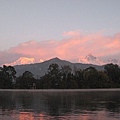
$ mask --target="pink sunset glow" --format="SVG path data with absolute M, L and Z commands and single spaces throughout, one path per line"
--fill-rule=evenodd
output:
M 97 33 L 93 34 L 83 34 L 77 31 L 72 31 L 70 32 L 65 32 L 64 34 L 67 38 L 60 40 L 56 40 L 40 41 L 36 41 L 34 40 L 19 44 L 19 45 L 9 49 L 0 53 L 0 55 L 6 63 L 14 62 L 16 60 L 21 57 L 26 57 L 35 59 L 40 60 L 40 59 L 45 60 L 47 60 L 54 57 L 58 57 L 62 59 L 69 60 L 72 62 L 74 62 L 74 60 L 85 57 L 88 53 L 91 53 L 98 57 L 102 58 L 114 56 L 118 57 L 119 54 L 120 56 L 120 33 L 118 33 L 113 36 L 105 36 L 101 34 Z M 7 59 L 9 57 L 5 57 L 9 55 L 10 59 Z M 0 61 L 2 64 L 6 64 L 1 61 Z M 68 34 L 68 38 L 67 36 Z M 5 60 L 6 58 L 7 60 Z

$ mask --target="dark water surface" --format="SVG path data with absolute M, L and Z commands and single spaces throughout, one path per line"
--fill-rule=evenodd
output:
M 0 93 L 0 120 L 120 120 L 120 90 L 118 89 L 111 89 L 109 90 L 59 90 L 20 90 L 1 90 Z

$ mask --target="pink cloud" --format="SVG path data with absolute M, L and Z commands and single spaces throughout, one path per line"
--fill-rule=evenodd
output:
M 4 62 L 8 62 L 10 61 L 6 60 L 8 57 L 5 58 L 5 55 L 9 56 L 11 60 L 11 61 L 16 59 L 14 58 L 24 57 L 28 57 L 37 59 L 41 59 L 46 60 L 54 57 L 58 57 L 62 59 L 71 60 L 80 59 L 78 58 L 84 57 L 89 53 L 91 53 L 98 57 L 106 57 L 114 55 L 120 55 L 120 33 L 116 34 L 113 36 L 105 36 L 99 33 L 91 34 L 83 34 L 78 31 L 73 31 L 66 33 L 65 31 L 64 35 L 70 35 L 68 38 L 60 40 L 39 41 L 30 41 L 23 43 L 19 44 L 19 45 L 9 49 L 9 50 L 5 52 L 6 51 L 0 53 L 0 58 L 5 61 Z M 0 65 L 4 61 L 0 61 Z M 13 57 L 10 57 L 11 56 Z

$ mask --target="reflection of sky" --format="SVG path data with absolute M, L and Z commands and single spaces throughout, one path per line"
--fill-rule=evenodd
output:
M 120 116 L 120 110 L 119 112 L 120 104 L 119 106 L 120 100 L 120 92 L 118 91 L 114 92 L 96 91 L 98 92 L 93 91 L 89 92 L 90 91 L 72 92 L 59 92 L 52 91 L 50 92 L 38 92 L 40 91 L 34 92 L 35 91 L 27 92 L 20 92 L 16 91 L 18 92 L 0 92 L 0 120 L 47 120 L 58 120 L 56 119 L 63 120 L 65 119 L 70 120 L 119 120 Z
M 33 113 L 25 112 L 23 112 L 19 114 L 19 120 L 34 120 Z
M 51 113 L 40 112 L 42 113 L 33 112 L 29 112 L 25 111 L 21 112 L 18 112 L 18 110 L 10 110 L 12 111 L 4 110 L 6 111 L 1 111 L 0 114 L 1 114 L 0 117 L 1 120 L 3 119 L 4 120 L 58 120 L 56 119 L 63 120 L 119 120 L 120 115 L 119 113 L 115 113 L 103 110 L 99 111 L 87 111 L 85 110 L 81 111 L 77 110 L 77 113 L 76 110 L 73 112 L 66 113 L 58 116 L 54 115 L 55 116 L 51 115 L 49 114 Z M 34 110 L 29 110 L 32 111 Z
M 119 118 L 115 118 L 115 117 L 114 115 L 110 116 L 106 111 L 99 111 L 95 112 L 94 114 L 94 112 L 90 114 L 86 113 L 87 114 L 78 114 L 80 113 L 76 114 L 72 113 L 63 115 L 64 116 L 51 116 L 44 113 L 37 114 L 30 112 L 23 112 L 19 114 L 19 120 L 39 120 L 37 119 L 42 120 L 57 120 L 55 119 L 64 120 L 119 120 Z M 118 116 L 117 114 L 116 116 Z

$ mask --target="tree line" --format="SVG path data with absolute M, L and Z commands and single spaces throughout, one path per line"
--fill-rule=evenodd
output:
M 118 65 L 114 64 L 108 64 L 104 66 L 104 70 L 103 71 L 99 71 L 95 68 L 93 67 L 89 67 L 85 69 L 78 69 L 72 70 L 70 66 L 69 65 L 59 66 L 58 64 L 54 63 L 49 66 L 46 74 L 38 79 L 34 78 L 34 75 L 29 71 L 25 71 L 21 76 L 17 77 L 16 76 L 16 72 L 13 66 L 4 66 L 0 68 L 0 89 L 84 89 L 103 88 L 120 88 L 120 68 Z

